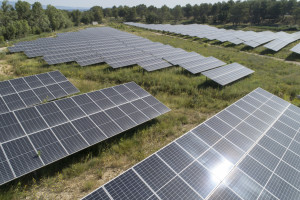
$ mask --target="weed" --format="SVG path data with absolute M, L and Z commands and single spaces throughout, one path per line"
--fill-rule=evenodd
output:
M 91 180 L 89 180 L 85 182 L 81 188 L 82 193 L 83 192 L 86 192 L 92 189 L 95 185 L 95 181 Z

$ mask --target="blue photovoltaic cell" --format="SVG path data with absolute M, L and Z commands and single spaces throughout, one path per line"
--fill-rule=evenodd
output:
M 148 199 L 181 199 L 246 200 L 257 199 L 262 200 L 283 199 L 300 199 L 300 175 L 299 171 L 300 157 L 300 146 L 298 134 L 295 129 L 300 121 L 300 109 L 259 88 L 243 98 L 190 131 L 184 135 L 133 167 L 134 171 L 139 175 L 137 179 L 142 179 L 155 194 Z M 156 103 L 148 97 L 145 101 L 138 100 L 132 103 L 135 107 L 140 108 L 144 105 L 151 105 Z M 135 111 L 131 106 L 125 106 L 121 109 L 126 113 L 131 113 Z M 124 186 L 115 183 L 114 188 L 110 188 L 109 194 L 119 188 Z M 119 193 L 118 199 L 126 199 L 125 194 Z M 287 121 L 287 115 L 292 116 L 294 121 Z M 97 192 L 100 188 L 86 197 L 87 198 Z M 124 180 L 127 173 L 121 175 Z
M 136 170 L 136 171 L 145 181 L 154 191 L 156 191 L 164 185 L 173 178 L 174 178 L 176 174 L 158 157 L 154 155 L 145 160 L 140 164 L 133 168 Z
M 0 82 L 0 114 L 29 107 L 47 101 L 62 97 L 79 92 L 79 90 L 71 83 L 58 71 L 52 71 L 52 72 L 19 78 L 6 81 Z M 54 77 L 50 76 L 53 75 Z
M 89 93 L 39 105 L 0 114 L 0 183 L 3 184 L 13 179 L 24 175 L 95 144 L 149 120 L 149 118 L 142 114 L 141 110 L 151 108 L 155 110 L 154 105 L 162 104 L 153 97 L 152 101 L 157 103 L 151 105 L 145 103 L 143 107 L 137 108 L 130 103 L 123 102 L 119 105 L 114 104 L 110 109 L 102 110 L 98 105 L 94 103 L 93 99 L 99 103 L 99 99 L 108 99 L 100 90 L 95 92 Z M 50 75 L 40 76 L 39 78 L 48 79 L 44 82 L 52 83 L 53 80 L 66 80 L 60 73 L 50 73 Z M 113 88 L 106 88 L 105 93 L 111 98 L 116 97 L 121 98 L 123 93 L 115 95 L 115 90 L 110 90 Z M 126 85 L 136 88 L 141 88 L 133 83 L 120 85 L 118 88 L 126 92 L 131 91 Z M 160 115 L 170 110 L 163 108 L 164 109 L 156 111 Z M 32 83 L 39 79 L 29 78 Z M 175 176 L 175 173 L 169 169 L 171 175 Z M 149 197 L 153 195 L 150 190 Z M 88 95 L 91 94 L 92 100 Z M 163 160 L 161 166 L 164 166 Z M 162 173 L 168 172 L 163 170 Z M 1 154 L 3 149 L 3 157 Z M 140 190 L 135 191 L 140 193 Z
M 38 154 L 34 149 L 29 140 L 26 136 L 21 138 L 17 139 L 3 144 L 3 148 L 12 167 L 17 177 L 19 177 L 35 169 L 39 168 L 43 166 L 43 164 Z
M 7 160 L 5 157 L 4 153 L 3 152 L 1 148 L 0 151 L 0 173 L 1 171 L 0 176 L 0 182 L 3 183 L 7 182 L 13 179 L 14 179 L 14 177 L 13 172 L 12 172 Z
M 0 142 L 4 142 L 20 137 L 25 135 L 25 133 L 22 128 L 17 119 L 13 113 L 8 113 L 0 115 Z
M 64 148 L 57 139 L 54 135 L 52 131 L 49 129 L 30 135 L 30 139 L 35 147 L 40 153 L 40 155 L 45 164 L 48 164 L 68 155 Z
M 105 188 L 109 193 L 112 197 L 114 199 L 125 199 L 140 200 L 149 198 L 153 193 L 151 191 L 135 173 L 133 170 L 129 170 L 122 175 L 108 183 L 105 187 Z
M 183 180 L 178 177 L 177 177 L 171 181 L 160 190 L 157 192 L 158 196 L 162 199 L 172 200 L 173 199 L 184 199 L 197 200 L 201 200 L 202 198 L 187 185 Z
M 181 148 L 177 145 L 178 144 L 173 143 L 161 150 L 157 153 L 164 161 L 172 167 L 172 169 L 178 173 L 181 171 L 190 164 L 193 160 L 194 159 Z

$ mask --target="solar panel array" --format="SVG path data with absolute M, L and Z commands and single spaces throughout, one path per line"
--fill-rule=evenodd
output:
M 213 200 L 266 199 L 300 199 L 300 131 L 300 108 L 297 107 L 262 89 L 258 88 L 168 145 L 85 197 L 84 200 L 95 199 L 207 199 Z
M 80 91 L 71 83 L 67 80 L 65 76 L 58 71 L 51 71 L 53 72 L 44 73 L 36 75 L 19 78 L 0 82 L 0 114 L 1 114 L 17 110 L 37 104 L 70 95 Z
M 133 82 L 128 83 L 56 101 L 2 114 L 0 116 L 0 185 L 31 172 L 35 170 L 67 156 L 97 143 L 111 137 L 163 114 L 170 110 L 138 85 Z
M 195 52 L 188 52 L 182 49 L 173 47 L 169 45 L 165 45 L 161 43 L 153 42 L 147 39 L 111 28 L 104 27 L 102 28 L 91 28 L 75 32 L 64 33 L 58 34 L 56 38 L 44 38 L 29 42 L 25 42 L 17 43 L 14 47 L 10 47 L 10 51 L 14 52 L 25 51 L 25 54 L 29 57 L 44 56 L 45 61 L 49 64 L 55 64 L 67 62 L 76 61 L 79 65 L 84 66 L 105 62 L 114 68 L 119 68 L 137 64 L 148 71 L 153 71 L 169 67 L 175 65 L 179 65 L 194 74 L 202 73 L 202 72 L 226 65 L 226 63 L 214 57 L 205 57 Z
M 237 45 L 244 44 L 255 48 L 266 43 L 265 47 L 274 51 L 278 51 L 289 44 L 300 39 L 300 32 L 293 33 L 291 34 L 283 32 L 274 33 L 269 31 L 258 32 L 248 31 L 240 31 L 221 29 L 206 25 L 193 24 L 189 25 L 180 25 L 158 24 L 143 24 L 131 22 L 124 23 L 125 24 L 143 28 L 161 31 L 165 31 L 183 35 L 188 35 L 194 37 L 205 38 L 211 40 L 217 40 L 223 42 L 230 42 Z
M 254 71 L 241 65 L 237 63 L 233 63 L 222 67 L 218 68 L 203 72 L 202 74 L 207 77 L 214 81 L 223 86 L 233 82 L 239 79 L 254 73 Z
M 292 48 L 291 51 L 295 53 L 300 54 L 300 44 L 298 44 Z
M 149 47 L 153 45 L 153 50 L 165 48 L 169 54 L 176 53 L 171 51 L 174 49 L 178 51 L 178 49 L 158 43 L 154 43 L 150 40 L 111 28 L 107 27 L 103 27 L 101 28 L 90 28 L 75 32 L 57 34 L 57 37 L 53 38 L 43 38 L 33 41 L 16 43 L 14 47 L 8 48 L 12 52 L 19 52 L 24 51 L 27 56 L 31 58 L 33 57 L 42 56 L 48 64 L 56 64 L 75 61 L 81 66 L 85 66 L 105 62 L 114 68 L 118 68 L 137 64 L 149 71 L 165 68 L 171 66 L 170 64 L 158 56 L 154 55 L 155 53 L 148 52 L 145 46 Z
M 280 35 L 282 36 L 278 38 L 263 46 L 274 51 L 278 51 L 289 44 L 296 41 L 300 39 L 300 32 L 295 32 L 297 33 L 290 34 L 286 33 Z

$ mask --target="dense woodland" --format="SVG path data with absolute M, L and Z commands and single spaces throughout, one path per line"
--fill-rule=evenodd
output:
M 17 38 L 23 37 L 29 34 L 39 34 L 43 32 L 55 31 L 64 28 L 86 24 L 90 24 L 94 21 L 101 23 L 105 20 L 108 21 L 116 20 L 121 22 L 124 21 L 137 21 L 149 23 L 177 23 L 181 22 L 192 23 L 225 24 L 231 23 L 234 25 L 243 24 L 262 25 L 291 25 L 296 29 L 300 19 L 300 3 L 295 0 L 258 0 L 236 1 L 231 0 L 226 2 L 225 1 L 213 4 L 207 3 L 192 5 L 180 6 L 178 5 L 171 9 L 165 5 L 160 8 L 153 6 L 148 7 L 142 4 L 134 7 L 123 6 L 108 8 L 103 8 L 99 6 L 95 6 L 88 10 L 84 11 L 76 10 L 70 11 L 57 9 L 49 4 L 45 10 L 39 1 L 31 5 L 27 2 L 19 0 L 14 6 L 10 5 L 7 1 L 3 1 L 0 10 L 0 42 Z

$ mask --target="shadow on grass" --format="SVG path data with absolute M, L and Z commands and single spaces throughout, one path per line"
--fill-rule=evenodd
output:
M 196 77 L 200 76 L 198 75 L 200 74 L 193 74 L 189 71 L 179 65 L 176 65 L 177 68 L 178 66 L 178 71 L 177 69 L 175 73 L 177 74 L 184 75 L 191 78 Z
M 241 51 L 246 51 L 253 50 L 253 47 L 247 45 L 242 48 L 241 47 Z
M 207 80 L 197 86 L 198 90 L 203 89 L 211 88 L 215 89 L 219 89 L 219 90 L 223 89 L 223 87 L 217 83 L 212 80 L 208 79 Z
M 69 167 L 74 164 L 83 163 L 94 157 L 102 155 L 103 150 L 110 148 L 114 145 L 119 143 L 121 139 L 129 139 L 133 137 L 136 133 L 141 132 L 145 129 L 147 129 L 152 126 L 158 123 L 158 119 L 153 119 L 138 126 L 124 132 L 118 134 L 112 137 L 100 142 L 80 151 L 52 163 L 14 180 L 11 181 L 1 186 L 0 187 L 0 192 L 7 192 L 15 189 L 19 187 L 23 188 L 29 186 L 29 187 L 35 183 L 39 184 L 42 179 L 45 178 L 54 176 L 61 172 L 65 169 Z
M 213 45 L 222 45 L 224 43 L 222 41 L 214 40 L 210 43 Z
M 289 54 L 287 58 L 284 60 L 291 61 L 300 61 L 300 54 L 294 53 L 294 52 L 290 54 Z
M 262 51 L 261 50 L 260 55 L 270 55 L 268 54 L 273 55 L 276 53 L 277 53 L 277 52 L 270 49 L 266 49 Z
M 192 41 L 197 41 L 202 42 L 201 38 L 195 37 L 194 38 L 193 36 Z
M 225 44 L 224 47 L 233 47 L 238 46 L 233 43 L 227 43 L 229 44 Z

